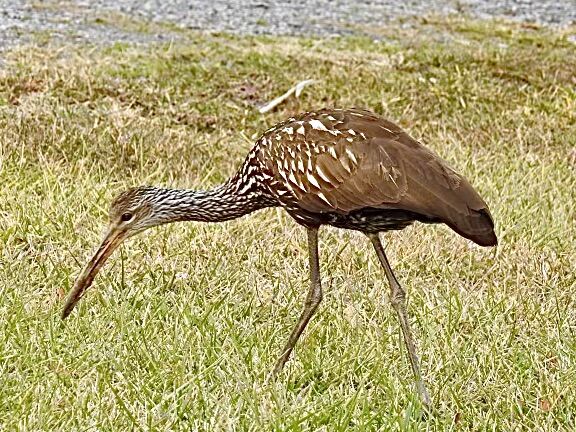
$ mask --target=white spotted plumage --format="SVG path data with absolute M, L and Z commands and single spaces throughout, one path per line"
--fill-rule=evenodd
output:
M 274 202 L 282 206 L 301 223 L 328 223 L 336 226 L 376 231 L 406 226 L 411 221 L 387 216 L 377 220 L 372 216 L 340 216 L 366 208 L 397 208 L 409 194 L 406 169 L 419 187 L 430 187 L 430 180 L 421 176 L 420 172 L 434 170 L 435 182 L 455 188 L 462 185 L 462 179 L 431 152 L 409 137 L 397 126 L 367 111 L 334 109 L 301 114 L 276 125 L 264 133 L 250 153 L 245 163 L 254 167 L 241 170 L 243 174 L 236 179 L 242 184 L 238 191 L 267 203 Z M 408 162 L 398 156 L 400 151 L 409 154 Z M 247 177 L 253 177 L 254 181 L 249 181 Z M 405 151 L 399 146 L 407 146 Z

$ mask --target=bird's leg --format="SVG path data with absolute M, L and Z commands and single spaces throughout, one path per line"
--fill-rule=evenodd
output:
M 274 377 L 282 370 L 300 336 L 311 318 L 317 309 L 322 299 L 322 290 L 321 286 L 318 249 L 318 228 L 308 228 L 307 232 L 308 236 L 309 259 L 310 271 L 310 288 L 305 303 L 304 309 L 283 350 L 273 370 L 272 375 Z
M 417 389 L 423 403 L 429 408 L 431 404 L 430 397 L 422 378 L 419 361 L 416 350 L 406 310 L 406 305 L 405 292 L 400 285 L 393 272 L 386 256 L 378 234 L 368 234 L 378 256 L 380 262 L 384 269 L 391 288 L 390 299 L 392 305 L 397 313 L 398 318 L 403 334 L 404 339 L 412 369 L 415 377 Z

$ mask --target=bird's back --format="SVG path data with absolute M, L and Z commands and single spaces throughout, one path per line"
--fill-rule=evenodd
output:
M 329 215 L 342 219 L 356 215 L 375 220 L 378 214 L 405 214 L 414 219 L 431 222 L 444 222 L 461 235 L 485 246 L 497 244 L 492 218 L 486 204 L 466 179 L 451 169 L 445 161 L 408 135 L 398 126 L 368 111 L 356 109 L 348 110 L 326 109 L 316 112 L 305 113 L 281 123 L 270 129 L 259 139 L 251 154 L 258 162 L 262 177 L 270 193 L 293 214 L 318 215 L 319 221 L 330 221 Z

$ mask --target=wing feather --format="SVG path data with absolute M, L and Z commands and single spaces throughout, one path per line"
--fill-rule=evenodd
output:
M 345 214 L 365 208 L 399 209 L 421 214 L 424 218 L 445 222 L 459 233 L 481 244 L 495 244 L 496 240 L 493 230 L 493 223 L 486 204 L 466 179 L 458 174 L 441 158 L 405 133 L 400 127 L 367 111 L 361 110 L 341 110 L 312 113 L 300 117 L 293 126 L 304 127 L 305 134 L 296 133 L 287 141 L 267 140 L 275 149 L 269 153 L 290 160 L 296 152 L 303 162 L 305 172 L 293 172 L 289 170 L 295 163 L 280 164 L 264 157 L 267 167 L 278 181 L 291 184 L 292 198 L 300 207 L 311 212 L 334 212 Z M 304 187 L 294 187 L 294 175 Z M 321 125 L 314 119 L 321 119 Z M 327 120 L 328 115 L 335 121 Z

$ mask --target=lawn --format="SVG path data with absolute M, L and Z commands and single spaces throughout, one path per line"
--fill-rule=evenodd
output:
M 574 431 L 576 420 L 576 45 L 568 39 L 569 32 L 508 23 L 434 17 L 414 23 L 369 30 L 376 36 L 323 39 L 243 37 L 182 31 L 175 43 L 151 46 L 70 46 L 48 41 L 7 52 L 0 80 L 0 430 L 14 430 L 155 430 L 323 431 L 412 430 Z M 394 312 L 387 299 L 388 285 L 369 242 L 361 234 L 326 228 L 321 230 L 320 252 L 325 298 L 301 340 L 291 361 L 275 383 L 266 379 L 302 308 L 308 285 L 306 233 L 280 209 L 270 209 L 224 224 L 182 223 L 159 228 L 133 239 L 111 258 L 68 321 L 59 320 L 63 299 L 101 239 L 111 198 L 127 187 L 144 184 L 203 189 L 218 184 L 234 173 L 260 132 L 292 114 L 327 106 L 368 108 L 396 121 L 467 177 L 491 206 L 500 243 L 496 249 L 479 248 L 442 226 L 418 225 L 384 236 L 392 265 L 408 293 L 408 309 L 435 410 L 423 417 Z M 257 108 L 305 78 L 318 81 L 271 112 L 259 115 Z

